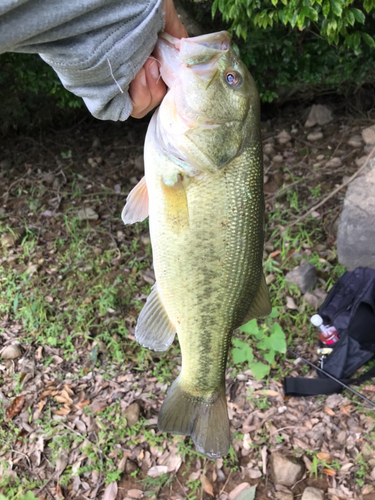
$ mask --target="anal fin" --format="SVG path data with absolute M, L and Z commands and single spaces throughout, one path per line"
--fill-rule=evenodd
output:
M 271 313 L 272 308 L 269 296 L 269 292 L 265 280 L 263 273 L 262 274 L 259 287 L 256 295 L 251 305 L 250 309 L 243 320 L 239 326 L 245 324 L 252 319 L 267 316 Z
M 147 186 L 145 177 L 143 177 L 139 183 L 131 190 L 127 198 L 126 205 L 125 205 L 121 215 L 124 224 L 131 224 L 142 221 L 148 216 L 149 212 L 149 202 Z
M 155 351 L 165 351 L 172 343 L 174 339 L 176 331 L 166 312 L 157 289 L 157 284 L 155 284 L 139 316 L 135 331 L 135 338 L 142 346 Z

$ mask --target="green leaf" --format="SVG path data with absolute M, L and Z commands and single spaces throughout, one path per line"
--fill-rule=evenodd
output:
M 278 323 L 274 323 L 270 329 L 270 330 L 272 334 L 269 338 L 271 339 L 272 343 L 272 347 L 275 351 L 283 353 L 287 352 L 286 351 L 286 339 L 285 334 L 282 329 Z
M 234 342 L 235 347 L 236 348 L 232 349 L 233 361 L 235 364 L 242 363 L 247 361 L 247 362 L 251 363 L 253 359 L 253 351 L 251 347 L 246 343 L 242 341 L 239 339 L 235 339 Z
M 251 335 L 257 336 L 259 333 L 259 329 L 257 325 L 257 321 L 256 319 L 252 319 L 247 323 L 243 325 L 239 328 L 240 331 L 248 334 Z
M 363 12 L 356 8 L 352 8 L 350 9 L 354 16 L 357 22 L 364 24 L 365 22 L 365 16 L 363 13 Z
M 354 44 L 353 42 L 354 48 L 354 49 L 358 49 L 360 45 L 361 38 L 361 34 L 360 32 L 356 32 L 353 37 L 354 39 Z
M 331 8 L 332 12 L 337 16 L 340 17 L 342 14 L 342 5 L 340 0 L 330 0 Z
M 274 350 L 272 349 L 267 353 L 263 354 L 264 359 L 270 364 L 272 364 L 275 358 L 275 354 L 276 354 Z
M 235 500 L 254 500 L 255 498 L 256 490 L 257 486 L 256 485 L 254 486 L 249 487 L 251 488 L 247 488 L 239 493 L 235 498 Z
M 375 41 L 373 37 L 366 33 L 362 33 L 362 37 L 365 42 L 366 43 L 371 47 L 375 47 Z
M 350 11 L 352 10 L 346 10 L 345 14 L 346 16 L 346 18 L 349 24 L 352 26 L 354 25 L 355 19 L 353 12 Z
M 270 366 L 262 363 L 260 362 L 256 362 L 251 364 L 250 368 L 253 375 L 255 379 L 259 380 L 263 378 L 270 373 Z
M 274 7 L 275 6 L 276 8 L 278 1 L 278 0 L 271 0 L 271 1 Z
M 330 4 L 328 0 L 326 0 L 323 4 L 323 9 L 322 9 L 324 17 L 327 17 L 330 11 Z

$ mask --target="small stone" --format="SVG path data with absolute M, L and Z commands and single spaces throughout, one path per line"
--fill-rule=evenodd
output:
M 98 137 L 94 136 L 92 144 L 92 148 L 95 149 L 100 149 L 102 146 L 101 140 Z
M 130 181 L 130 183 L 134 185 L 138 184 L 139 181 L 137 177 L 133 176 L 129 179 Z
M 8 159 L 4 159 L 0 161 L 0 170 L 7 170 L 11 168 L 11 161 Z
M 323 133 L 319 131 L 317 132 L 312 132 L 306 136 L 308 141 L 313 142 L 323 139 Z
M 314 292 L 307 291 L 303 296 L 304 301 L 310 306 L 316 309 L 318 309 L 320 306 L 324 301 L 327 295 L 327 294 L 323 289 L 319 288 L 313 291 Z
M 271 156 L 274 154 L 274 148 L 272 144 L 268 143 L 266 143 L 263 147 L 263 151 L 266 155 Z
M 272 160 L 273 162 L 278 164 L 283 163 L 283 159 L 282 155 L 278 155 L 280 154 L 276 155 L 272 158 Z
M 310 128 L 316 125 L 324 125 L 332 121 L 332 114 L 331 110 L 327 107 L 323 105 L 313 105 L 309 113 L 305 126 L 306 128 Z
M 280 484 L 284 486 L 292 486 L 301 479 L 304 473 L 304 465 L 299 459 L 284 455 L 282 452 L 278 451 L 271 454 L 270 463 L 271 475 L 275 484 Z
M 272 274 L 270 274 L 266 276 L 266 283 L 267 285 L 272 283 L 276 280 L 276 276 Z
M 10 344 L 12 345 L 5 346 L 0 352 L 0 356 L 5 360 L 11 360 L 16 359 L 21 357 L 22 353 L 20 347 L 16 344 Z
M 330 167 L 337 168 L 341 166 L 342 164 L 342 163 L 341 159 L 337 157 L 334 157 L 327 161 L 326 166 L 326 167 Z
M 307 487 L 303 492 L 301 500 L 323 500 L 324 498 L 324 493 L 322 490 L 312 487 Z
M 298 310 L 298 306 L 295 303 L 293 298 L 289 296 L 287 296 L 287 298 L 286 305 L 287 309 Z
M 355 162 L 358 168 L 362 167 L 367 159 L 367 155 L 365 155 L 361 157 L 356 159 Z
M 93 252 L 96 256 L 101 255 L 103 251 L 102 250 L 101 248 L 97 247 L 95 248 L 94 248 Z
M 268 155 L 267 154 L 263 154 L 263 162 L 266 166 L 267 165 L 270 163 L 270 159 Z
M 139 419 L 140 413 L 140 407 L 138 403 L 134 402 L 127 407 L 124 412 L 124 415 L 126 418 L 128 426 L 131 427 L 137 424 Z
M 283 145 L 289 142 L 292 138 L 289 133 L 285 130 L 283 130 L 278 134 L 277 139 L 280 145 Z
M 291 493 L 280 492 L 276 492 L 275 495 L 275 499 L 278 500 L 293 500 L 293 494 Z
M 118 194 L 122 193 L 121 192 L 121 184 L 115 184 L 114 187 L 115 192 Z
M 316 158 L 317 161 L 321 161 L 325 159 L 325 155 L 323 154 L 319 154 Z
M 375 125 L 373 125 L 363 130 L 362 131 L 362 138 L 365 144 L 374 146 L 375 144 Z
M 355 148 L 359 148 L 363 146 L 362 137 L 358 135 L 353 135 L 355 136 L 350 137 L 347 144 L 352 147 Z
M 92 208 L 87 207 L 87 208 L 80 209 L 77 214 L 78 218 L 82 220 L 98 220 L 99 216 Z
M 154 284 L 156 280 L 154 271 L 150 269 L 147 269 L 142 271 L 142 276 L 144 280 L 145 281 L 150 284 L 152 285 Z
M 311 263 L 307 263 L 299 266 L 286 274 L 285 279 L 290 282 L 297 285 L 300 291 L 304 294 L 313 287 L 316 283 L 316 270 L 315 265 Z
M 144 170 L 144 159 L 143 155 L 139 155 L 139 156 L 135 158 L 134 163 L 134 167 L 141 172 L 145 171 Z
M 138 468 L 135 462 L 131 460 L 127 460 L 125 466 L 125 472 L 129 475 L 133 473 L 138 470 Z
M 0 208 L 0 216 L 5 215 L 6 211 L 5 208 L 1 207 Z

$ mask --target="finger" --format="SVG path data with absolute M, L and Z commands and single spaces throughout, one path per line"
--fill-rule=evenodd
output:
M 129 86 L 129 93 L 132 103 L 132 111 L 131 116 L 135 118 L 141 118 L 147 114 L 145 111 L 149 106 L 151 102 L 151 93 L 148 87 L 147 82 L 146 72 L 144 68 L 141 68 L 134 79 Z
M 152 57 L 150 57 L 145 64 L 144 67 L 146 75 L 147 84 L 151 94 L 151 101 L 150 106 L 152 108 L 158 105 L 166 94 L 166 86 L 160 75 L 160 71 L 158 62 Z
M 164 15 L 165 23 L 164 31 L 176 38 L 184 38 L 188 37 L 187 31 L 181 22 L 176 11 L 172 0 L 165 0 L 163 4 L 163 9 L 165 13 Z

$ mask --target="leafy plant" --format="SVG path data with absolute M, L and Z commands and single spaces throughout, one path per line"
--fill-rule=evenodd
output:
M 277 311 L 274 307 L 266 322 L 259 327 L 256 318 L 239 328 L 241 332 L 245 333 L 248 342 L 238 339 L 233 340 L 234 347 L 232 350 L 233 362 L 236 364 L 247 363 L 253 374 L 256 379 L 261 379 L 268 375 L 271 368 L 274 364 L 277 353 L 286 353 L 286 341 L 285 334 L 278 322 L 272 323 L 272 319 L 277 317 Z M 256 349 L 258 355 L 261 355 L 263 361 L 259 361 L 254 355 L 254 349 Z

